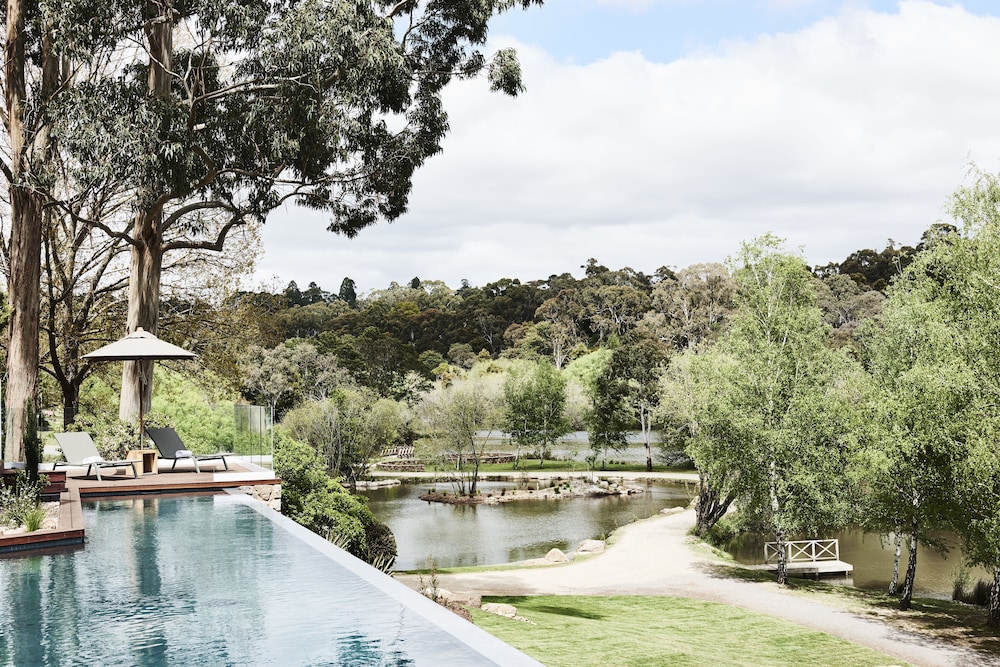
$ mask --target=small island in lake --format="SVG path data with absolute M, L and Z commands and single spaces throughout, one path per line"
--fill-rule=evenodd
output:
M 556 483 L 550 486 L 531 489 L 505 489 L 498 493 L 478 494 L 470 496 L 433 490 L 418 497 L 423 501 L 465 505 L 484 504 L 499 504 L 508 502 L 530 500 L 543 500 L 573 498 L 593 498 L 640 494 L 645 492 L 641 486 L 629 486 L 624 484 L 622 480 L 604 480 L 593 482 L 577 479 L 571 480 L 556 480 Z

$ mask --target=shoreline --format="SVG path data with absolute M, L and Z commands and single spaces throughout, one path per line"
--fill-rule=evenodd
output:
M 940 666 L 989 664 L 987 655 L 943 641 L 929 634 L 901 629 L 883 620 L 860 616 L 832 599 L 812 599 L 771 582 L 749 582 L 727 576 L 721 567 L 738 565 L 720 557 L 708 546 L 691 538 L 687 532 L 694 522 L 694 510 L 689 509 L 672 514 L 662 514 L 626 525 L 613 533 L 604 552 L 563 564 L 533 567 L 507 565 L 500 569 L 436 574 L 437 583 L 443 591 L 460 598 L 478 600 L 483 596 L 562 595 L 601 596 L 640 595 L 664 595 L 718 602 L 779 618 L 865 646 L 916 665 Z M 423 582 L 418 574 L 395 574 L 396 579 L 419 591 Z
M 432 491 L 418 497 L 422 501 L 458 505 L 476 505 L 480 504 L 493 505 L 515 502 L 585 498 L 603 498 L 613 496 L 628 496 L 641 494 L 646 491 L 641 487 L 624 485 L 613 481 L 603 481 L 595 484 L 576 479 L 554 485 L 533 489 L 519 489 L 503 490 L 499 493 L 478 494 L 471 496 Z

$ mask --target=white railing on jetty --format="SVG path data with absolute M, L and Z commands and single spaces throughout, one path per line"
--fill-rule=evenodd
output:
M 839 561 L 839 539 L 816 539 L 810 540 L 788 541 L 784 543 L 787 563 L 813 562 L 830 560 Z M 765 563 L 776 562 L 779 552 L 776 542 L 766 542 L 764 546 L 764 553 Z

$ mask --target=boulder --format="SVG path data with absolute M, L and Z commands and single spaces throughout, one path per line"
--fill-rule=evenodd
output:
M 551 563 L 563 563 L 568 562 L 568 558 L 566 554 L 557 548 L 553 548 L 548 552 L 544 558 L 547 561 Z
M 589 539 L 581 542 L 577 550 L 577 554 L 590 554 L 603 553 L 605 549 L 605 541 Z
M 473 594 L 454 593 L 442 588 L 437 588 L 437 595 L 438 601 L 461 606 L 479 607 L 481 604 L 481 596 Z
M 521 562 L 521 565 L 526 567 L 535 566 L 545 565 L 549 565 L 553 564 L 552 562 L 547 560 L 544 558 L 535 558 L 531 559 L 528 559 Z
M 486 603 L 481 606 L 482 611 L 490 613 L 504 617 L 514 619 L 517 615 L 517 610 L 515 606 L 509 604 L 499 603 Z

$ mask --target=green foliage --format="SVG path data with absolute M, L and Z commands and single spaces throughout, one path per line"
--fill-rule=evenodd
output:
M 177 371 L 158 365 L 154 372 L 156 391 L 149 416 L 154 420 L 174 427 L 188 449 L 199 454 L 234 451 L 237 440 L 234 413 L 234 395 L 223 387 L 209 371 L 193 372 Z M 151 423 L 148 416 L 145 425 L 155 427 L 161 423 Z
M 361 497 L 352 495 L 326 473 L 323 463 L 317 452 L 309 445 L 280 434 L 276 439 L 274 469 L 282 481 L 282 499 L 283 513 L 314 532 L 335 543 L 354 555 L 385 570 L 389 570 L 396 555 L 395 542 L 390 530 L 376 519 Z
M 727 516 L 723 517 L 700 535 L 701 539 L 718 548 L 726 548 L 738 534 L 740 529 L 735 520 Z
M 419 407 L 419 413 L 428 430 L 432 450 L 441 468 L 450 471 L 455 481 L 457 492 L 463 495 L 473 495 L 477 493 L 478 478 L 481 458 L 500 419 L 499 399 L 482 378 L 467 380 L 441 388 L 427 395 Z
M 530 374 L 511 373 L 503 385 L 504 415 L 504 429 L 511 437 L 519 449 L 535 450 L 539 453 L 540 465 L 544 465 L 549 450 L 559 438 L 569 432 L 570 426 L 564 412 L 566 400 L 566 380 L 552 364 L 543 361 L 536 364 Z
M 788 533 L 815 532 L 846 523 L 851 518 L 853 494 L 842 475 L 850 455 L 853 412 L 863 386 L 858 368 L 843 354 L 826 346 L 827 334 L 811 288 L 812 278 L 800 258 L 784 253 L 781 241 L 768 236 L 745 246 L 734 262 L 738 309 L 728 333 L 711 349 L 687 354 L 680 382 L 689 405 L 679 412 L 688 416 L 692 434 L 688 452 L 715 493 L 734 496 L 747 521 L 782 540 Z
M 591 401 L 591 407 L 585 415 L 589 444 L 594 453 L 594 461 L 600 459 L 602 471 L 607 469 L 607 454 L 609 449 L 613 451 L 623 451 L 628 445 L 627 438 L 629 429 L 633 424 L 633 417 L 627 401 L 628 386 L 626 382 L 619 381 L 614 375 L 612 364 L 614 352 L 608 358 L 604 369 L 594 375 L 587 388 Z
M 382 451 L 400 439 L 406 418 L 404 407 L 395 401 L 379 397 L 369 389 L 336 389 L 327 399 L 309 402 L 289 412 L 281 423 L 281 428 L 293 438 L 307 443 L 323 456 L 329 470 L 343 477 L 353 489 L 357 480 L 367 478 L 369 462 Z
M 105 413 L 102 417 L 80 413 L 68 430 L 89 432 L 101 456 L 108 460 L 125 460 L 128 450 L 141 449 L 150 446 L 147 439 L 145 445 L 140 441 L 138 419 L 127 423 L 119 420 L 117 414 Z M 145 428 L 176 427 L 172 420 L 161 413 L 152 412 L 145 414 L 144 423 Z
M 13 479 L 12 483 L 8 482 L 0 485 L 0 524 L 12 527 L 17 527 L 23 524 L 32 524 L 36 523 L 40 525 L 38 514 L 40 503 L 41 491 L 48 483 L 48 478 L 43 475 L 33 482 L 25 471 L 19 471 Z M 41 519 L 46 515 L 42 510 Z

